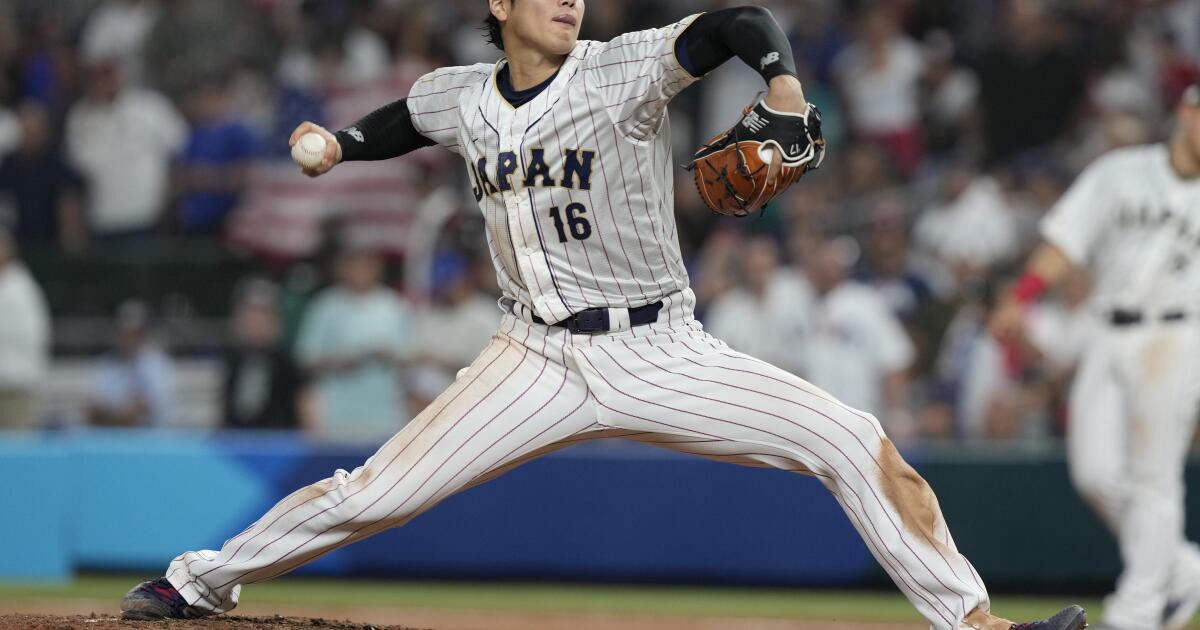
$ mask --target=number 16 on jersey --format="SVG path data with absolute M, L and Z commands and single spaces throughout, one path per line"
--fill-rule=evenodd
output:
M 562 212 L 558 206 L 551 207 L 548 214 L 553 221 L 560 243 L 566 243 L 568 239 L 568 234 L 576 240 L 584 240 L 590 237 L 592 229 L 589 220 L 584 216 L 588 211 L 583 204 L 575 202 L 567 205 Z

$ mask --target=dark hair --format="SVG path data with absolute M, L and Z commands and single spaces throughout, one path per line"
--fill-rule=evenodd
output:
M 501 25 L 497 18 L 489 11 L 487 16 L 484 21 L 484 29 L 486 33 L 487 41 L 502 51 L 504 50 L 504 46 L 501 31 Z M 516 0 L 511 1 L 515 3 Z

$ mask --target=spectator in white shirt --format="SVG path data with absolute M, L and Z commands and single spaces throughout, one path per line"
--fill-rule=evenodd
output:
M 65 139 L 69 159 L 88 181 L 86 212 L 91 229 L 100 237 L 134 236 L 149 233 L 158 223 L 167 197 L 171 159 L 182 149 L 187 136 L 187 124 L 167 98 L 153 91 L 125 86 L 118 65 L 109 61 L 91 66 L 87 93 L 68 113 Z
M 907 371 L 915 359 L 915 349 L 900 322 L 876 289 L 847 279 L 847 273 L 857 257 L 858 247 L 849 237 L 819 241 L 814 251 L 805 257 L 805 287 L 810 293 L 810 308 L 799 312 L 802 341 L 800 347 L 803 370 L 801 375 L 849 406 L 875 414 L 895 440 L 911 437 L 916 429 L 909 404 Z
M 920 83 L 924 68 L 924 57 L 919 45 L 900 31 L 894 8 L 885 2 L 865 9 L 856 22 L 856 39 L 836 56 L 833 67 L 847 110 L 849 126 L 858 137 L 877 143 L 886 149 L 902 172 L 911 175 L 924 155 L 920 134 Z
M 45 375 L 48 361 L 49 318 L 44 298 L 37 284 L 24 266 L 17 260 L 14 244 L 7 230 L 0 225 L 0 429 L 29 428 L 35 424 L 38 387 Z
M 915 236 L 918 247 L 933 255 L 953 272 L 959 279 L 994 268 L 998 264 L 1010 261 L 1019 254 L 1018 229 L 1017 217 L 1003 190 L 992 177 L 978 173 L 972 166 L 964 161 L 952 163 L 946 170 L 940 198 L 920 215 L 915 227 Z
M 736 284 L 713 301 L 704 319 L 705 328 L 736 350 L 758 357 L 786 370 L 800 373 L 802 353 L 797 335 L 801 321 L 801 313 L 808 304 L 797 274 L 779 265 L 779 246 L 770 235 L 757 235 L 743 239 L 738 255 L 740 260 Z
M 108 0 L 95 9 L 84 26 L 80 38 L 80 55 L 85 63 L 108 59 L 117 61 L 124 75 L 134 84 L 143 84 L 143 47 L 149 33 L 161 14 L 161 8 L 157 0 Z
M 927 148 L 931 154 L 945 153 L 963 146 L 971 146 L 979 143 L 977 105 L 979 90 L 979 80 L 971 69 L 956 62 L 954 39 L 944 30 L 937 30 L 928 34 L 923 43 L 925 66 L 922 82 L 922 109 L 924 113 L 922 126 Z

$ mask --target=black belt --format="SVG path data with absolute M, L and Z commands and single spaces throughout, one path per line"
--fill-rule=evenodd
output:
M 1137 310 L 1119 309 L 1115 309 L 1109 313 L 1109 322 L 1115 326 L 1128 326 L 1140 324 L 1146 319 L 1143 312 Z M 1163 312 L 1158 319 L 1165 322 L 1174 321 L 1180 321 L 1188 318 L 1187 312 L 1177 310 Z
M 611 326 L 608 308 L 590 308 L 578 312 L 569 317 L 552 325 L 565 328 L 573 333 L 584 334 L 611 332 Z M 628 309 L 630 327 L 657 322 L 658 314 L 663 306 L 662 300 L 644 306 Z M 532 320 L 540 325 L 546 322 L 536 315 L 532 315 Z

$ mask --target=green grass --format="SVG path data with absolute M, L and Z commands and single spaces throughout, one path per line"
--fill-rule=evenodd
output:
M 303 579 L 284 579 L 245 587 L 242 600 L 264 604 L 356 607 L 354 606 L 451 609 L 474 609 L 534 612 L 619 613 L 653 615 L 715 616 L 915 622 L 920 618 L 904 598 L 894 593 L 784 589 L 480 583 L 440 583 Z M 39 599 L 101 599 L 115 602 L 137 580 L 134 576 L 83 576 L 67 586 L 0 584 L 0 601 Z M 1036 597 L 998 596 L 992 605 L 997 614 L 1024 621 L 1049 615 L 1068 602 L 1083 604 L 1098 619 L 1099 601 L 1067 597 Z
M 439 583 L 289 579 L 245 587 L 242 599 L 259 603 L 346 606 L 445 608 L 557 612 L 615 612 L 619 613 L 718 616 L 747 616 L 816 619 L 917 620 L 917 614 L 900 595 L 889 593 L 772 589 L 477 583 Z M 0 600 L 70 598 L 117 600 L 137 579 L 123 576 L 84 576 L 67 586 L 0 585 Z M 1063 600 L 1042 598 L 1002 598 L 995 606 L 1006 615 L 1019 618 L 1041 616 L 1057 610 Z

